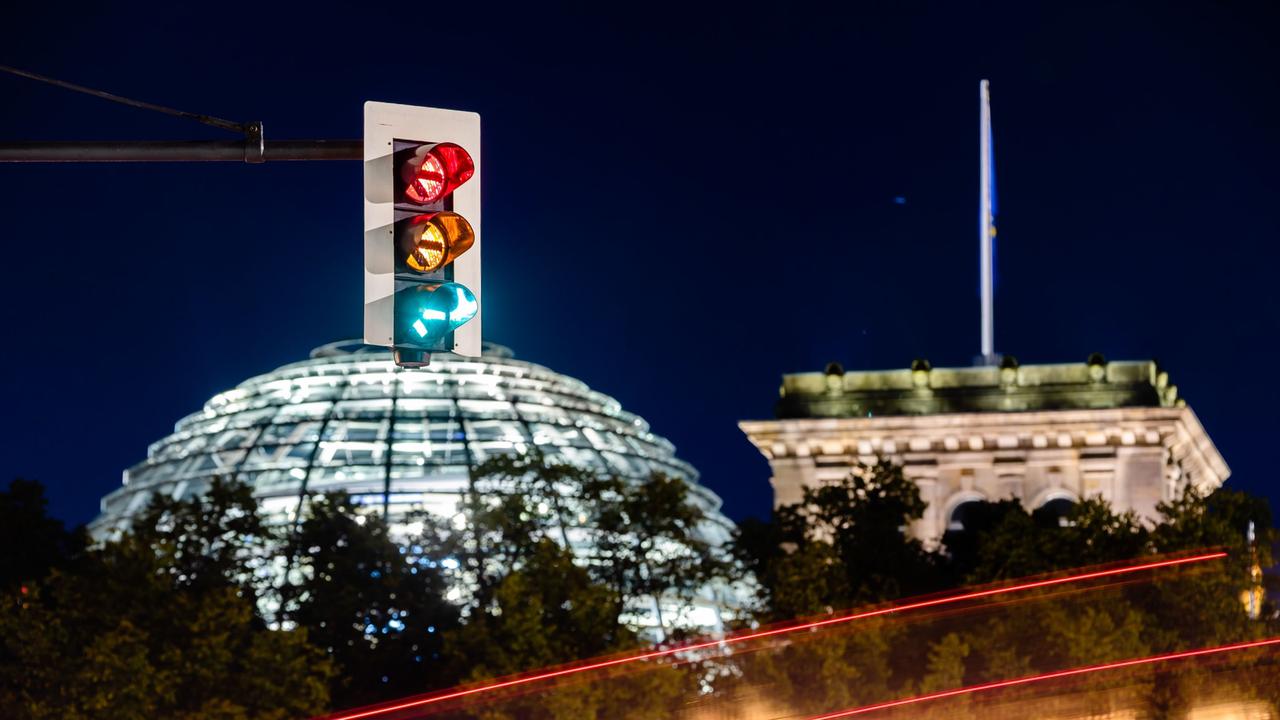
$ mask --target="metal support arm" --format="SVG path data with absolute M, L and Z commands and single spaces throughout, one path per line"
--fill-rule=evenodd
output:
M 251 135 L 242 140 L 214 141 L 156 141 L 126 142 L 112 141 L 0 143 L 0 163 L 116 162 L 146 162 L 223 161 L 257 163 L 271 161 L 363 160 L 363 142 L 359 140 L 296 140 L 263 142 L 259 134 L 257 141 Z

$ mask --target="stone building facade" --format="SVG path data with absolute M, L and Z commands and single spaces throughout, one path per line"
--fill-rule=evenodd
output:
M 1118 509 L 1133 509 L 1143 518 L 1155 519 L 1157 503 L 1173 498 L 1188 483 L 1208 491 L 1225 481 L 1230 471 L 1190 407 L 1155 362 L 1107 362 L 1096 354 L 1085 363 L 1020 366 L 1010 357 L 997 367 L 935 368 L 918 359 L 910 369 L 847 373 L 834 363 L 825 372 L 784 375 L 774 420 L 740 422 L 740 427 L 771 464 L 775 506 L 800 501 L 803 488 L 843 477 L 854 463 L 884 457 L 902 464 L 906 475 L 918 484 L 929 509 L 912 531 L 928 543 L 936 542 L 948 528 L 961 527 L 965 502 L 1017 498 L 1029 509 L 1100 494 Z

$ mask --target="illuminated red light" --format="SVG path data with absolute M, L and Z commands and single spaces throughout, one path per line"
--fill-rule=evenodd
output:
M 402 168 L 402 176 L 405 183 L 405 196 L 414 202 L 422 204 L 434 204 L 452 192 L 475 174 L 474 162 L 465 149 L 453 143 L 439 143 L 420 147 Z
M 1110 670 L 1132 667 L 1261 647 L 1280 645 L 1280 637 L 1267 639 L 1131 659 L 1102 664 L 1081 667 L 1001 681 L 969 686 L 854 708 L 812 717 L 808 720 L 833 720 L 927 701 L 1028 684 Z
M 1226 558 L 1227 552 L 1216 551 L 1194 555 L 1157 560 L 1144 563 L 1037 580 L 937 597 L 807 622 L 629 655 L 598 660 L 574 666 L 532 673 L 469 688 L 454 690 L 368 709 L 328 716 L 329 720 L 359 720 L 407 709 L 425 706 L 550 679 L 698 650 L 725 646 L 860 620 L 1017 592 L 1078 582 L 1119 576 L 1144 571 Z

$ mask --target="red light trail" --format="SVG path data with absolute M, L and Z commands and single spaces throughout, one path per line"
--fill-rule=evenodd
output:
M 359 720 L 399 711 L 448 701 L 584 672 L 620 666 L 629 663 L 666 657 L 680 653 L 729 645 L 849 622 L 984 598 L 1004 594 L 1110 577 L 1225 558 L 1226 552 L 1216 551 L 1201 554 L 1019 583 L 933 598 L 797 624 L 618 657 L 511 678 L 483 685 L 431 695 L 371 709 L 326 716 L 327 720 Z
M 964 687 L 865 706 L 812 717 L 808 720 L 833 720 L 890 708 L 1002 688 L 1022 685 L 1097 672 L 1217 654 L 1253 648 L 1280 645 L 1280 637 L 1268 639 L 1158 655 L 1075 668 L 1036 675 Z

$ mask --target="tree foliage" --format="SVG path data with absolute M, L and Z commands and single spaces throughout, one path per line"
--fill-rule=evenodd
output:
M 447 655 L 469 680 L 479 680 L 582 659 L 639 646 L 645 641 L 630 628 L 631 614 L 662 604 L 687 603 L 712 578 L 729 574 L 729 563 L 702 539 L 701 525 L 709 520 L 689 498 L 686 483 L 659 474 L 640 484 L 554 461 L 537 451 L 521 456 L 492 458 L 473 470 L 473 483 L 462 504 L 465 520 L 442 534 L 442 554 L 457 564 L 456 581 L 466 589 L 466 621 L 446 635 Z M 502 702 L 476 714 L 484 718 L 668 717 L 690 682 L 689 676 L 661 665 L 620 685 L 571 685 L 540 693 L 536 700 Z M 655 617 L 670 632 L 680 618 Z
M 18 478 L 12 481 L 7 491 L 0 491 L 0 546 L 6 549 L 0 553 L 0 592 L 16 588 L 22 583 L 40 580 L 52 569 L 65 566 L 79 555 L 87 543 L 83 528 L 68 531 L 63 523 L 47 515 L 47 500 L 41 483 Z
M 1076 503 L 1064 517 L 1026 509 L 1016 499 L 979 503 L 968 508 L 964 530 L 947 532 L 940 547 L 927 550 L 909 536 L 908 528 L 925 510 L 917 489 L 895 466 L 882 462 L 857 468 L 840 482 L 805 490 L 801 503 L 777 508 L 771 520 L 742 522 L 733 549 L 761 583 L 761 620 L 778 620 L 832 612 L 900 596 L 1133 559 L 1152 554 L 1222 546 L 1230 551 L 1230 559 L 1145 582 L 1060 598 L 1047 591 L 1022 594 L 1026 601 L 971 614 L 963 625 L 939 625 L 895 646 L 892 655 L 851 655 L 838 635 L 823 641 L 797 640 L 777 651 L 777 658 L 761 663 L 758 678 L 799 708 L 848 706 L 855 688 L 891 687 L 897 690 L 880 696 L 932 690 L 1154 653 L 1233 642 L 1274 632 L 1274 608 L 1261 608 L 1262 620 L 1251 620 L 1240 597 L 1260 583 L 1258 568 L 1269 566 L 1275 537 L 1265 500 L 1221 488 L 1206 497 L 1189 486 L 1179 498 L 1159 506 L 1160 520 L 1146 523 L 1130 511 L 1118 512 L 1097 496 Z M 1150 696 L 1167 702 L 1185 692 L 1176 673 L 1164 673 Z M 859 675 L 869 666 L 890 668 L 891 676 L 870 683 Z M 891 637 L 895 629 L 878 628 L 871 637 Z M 1245 540 L 1251 526 L 1255 542 Z
M 915 484 L 904 477 L 900 467 L 886 461 L 859 467 L 839 481 L 816 488 L 805 488 L 801 503 L 776 509 L 772 522 L 745 522 L 740 528 L 733 547 L 739 560 L 752 570 L 761 584 L 766 618 L 779 620 L 849 607 L 859 603 L 879 601 L 930 590 L 936 586 L 935 558 L 906 529 L 922 516 L 926 506 Z
M 161 543 L 148 530 L 82 553 L 75 563 L 53 570 L 45 579 L 7 594 L 0 610 L 0 716 L 15 718 L 172 718 L 282 719 L 318 713 L 328 706 L 327 680 L 332 670 L 323 653 L 308 643 L 304 632 L 271 631 L 257 618 L 254 602 L 230 576 L 240 576 L 231 564 L 226 575 L 185 576 L 175 565 L 177 553 L 157 550 L 198 542 L 193 538 Z M 181 508 L 181 513 L 207 513 L 199 528 L 222 527 L 228 507 Z M 202 542 L 217 543 L 211 533 Z
M 943 636 L 929 647 L 924 674 L 919 688 L 921 693 L 930 693 L 958 687 L 963 684 L 966 666 L 965 662 L 971 651 L 970 644 L 962 634 L 952 632 Z
M 639 483 L 556 461 L 535 450 L 523 455 L 493 457 L 473 469 L 473 483 L 461 505 L 466 521 L 445 534 L 443 552 L 459 563 L 459 580 L 470 589 L 469 604 L 482 608 L 492 602 L 498 584 L 513 572 L 521 570 L 551 542 L 589 554 L 581 557 L 588 578 L 611 593 L 619 613 L 639 612 L 673 603 L 687 608 L 693 597 L 712 579 L 732 574 L 729 559 L 703 539 L 700 526 L 710 521 L 689 496 L 686 482 L 658 473 Z M 660 611 L 656 620 L 665 631 L 673 628 L 679 619 L 662 617 Z
M 495 585 L 490 602 L 476 609 L 465 625 L 445 635 L 449 656 L 460 667 L 469 667 L 466 679 L 473 680 L 512 674 L 530 669 L 598 655 L 632 646 L 635 642 L 634 635 L 617 622 L 621 611 L 616 594 L 608 588 L 593 581 L 589 573 L 574 563 L 571 553 L 549 539 L 538 542 L 519 569 L 508 574 Z
M 537 453 L 496 459 L 477 468 L 459 517 L 448 523 L 424 514 L 393 530 L 378 512 L 340 494 L 309 498 L 296 524 L 281 528 L 266 523 L 247 485 L 215 479 L 200 497 L 182 501 L 158 494 L 119 539 L 85 552 L 83 538 L 46 517 L 41 486 L 19 481 L 0 497 L 0 532 L 15 531 L 14 546 L 40 542 L 37 551 L 6 556 L 0 577 L 6 603 L 0 616 L 0 717 L 172 717 L 263 718 L 298 716 L 415 694 L 463 680 L 510 673 L 637 646 L 645 641 L 628 628 L 636 610 L 690 601 L 710 578 L 728 573 L 727 563 L 701 538 L 707 519 L 689 497 L 685 482 L 660 475 L 639 484 L 554 461 Z M 639 694 L 558 693 L 559 716 L 578 718 L 621 704 L 659 716 L 686 682 L 683 676 L 660 673 L 630 688 Z M 674 628 L 678 616 L 661 620 Z
M 636 634 L 634 620 L 651 609 L 688 607 L 711 580 L 754 576 L 760 621 L 789 620 L 954 587 L 1206 547 L 1227 547 L 1231 559 L 1149 581 L 1055 596 L 1050 589 L 925 627 L 885 620 L 782 639 L 765 652 L 739 654 L 681 670 L 662 662 L 619 683 L 559 683 L 467 711 L 480 718 L 664 717 L 716 683 L 750 683 L 795 711 L 818 712 L 897 696 L 1170 650 L 1231 642 L 1274 632 L 1273 607 L 1250 620 L 1240 597 L 1257 586 L 1275 537 L 1265 501 L 1223 489 L 1206 496 L 1192 488 L 1160 507 L 1154 524 L 1093 498 L 1077 503 L 1065 517 L 1029 511 L 1013 500 L 977 504 L 937 548 L 926 548 L 908 532 L 926 510 L 915 484 L 887 461 L 860 467 L 839 482 L 805 490 L 801 503 L 778 509 L 770 520 L 741 523 L 729 559 L 704 540 L 709 520 L 690 498 L 687 483 L 658 474 L 639 484 L 532 454 L 489 459 L 476 469 L 457 518 L 414 517 L 392 529 L 379 512 L 340 494 L 310 498 L 295 526 L 273 527 L 265 523 L 247 486 L 216 480 L 198 500 L 156 499 L 119 540 L 86 549 L 82 534 L 47 518 L 40 485 L 18 481 L 0 495 L 0 532 L 21 548 L 37 537 L 41 546 L 0 561 L 0 718 L 284 718 L 359 705 L 630 649 L 666 639 L 681 625 L 680 610 L 654 617 L 668 633 L 663 638 Z M 1161 670 L 1141 681 L 1152 712 L 1175 712 L 1195 692 L 1186 673 Z
M 157 559 L 158 571 L 169 576 L 176 585 L 197 591 L 217 589 L 228 586 L 237 588 L 245 598 L 254 603 L 273 591 L 269 565 L 277 542 L 277 534 L 265 524 L 250 488 L 243 483 L 215 477 L 201 496 L 185 500 L 177 500 L 165 494 L 156 494 L 148 505 L 132 522 L 129 531 L 130 541 L 151 550 Z
M 306 631 L 310 640 L 332 657 L 339 671 L 331 690 L 336 707 L 349 707 L 421 692 L 448 684 L 455 675 L 441 657 L 443 633 L 457 624 L 458 608 L 446 599 L 447 588 L 428 533 L 394 539 L 384 518 L 376 512 L 364 512 L 342 493 L 314 497 L 291 541 L 296 567 L 283 591 L 284 617 Z
M 1117 514 L 1104 499 L 1092 497 L 1075 504 L 1064 520 L 1041 509 L 1029 512 L 1017 500 L 1009 499 L 993 502 L 974 503 L 967 516 L 965 530 L 948 532 L 943 539 L 945 551 L 939 561 L 954 582 L 987 582 L 1039 574 L 1074 567 L 1097 564 L 1136 557 L 1150 551 L 1150 534 L 1132 510 Z

